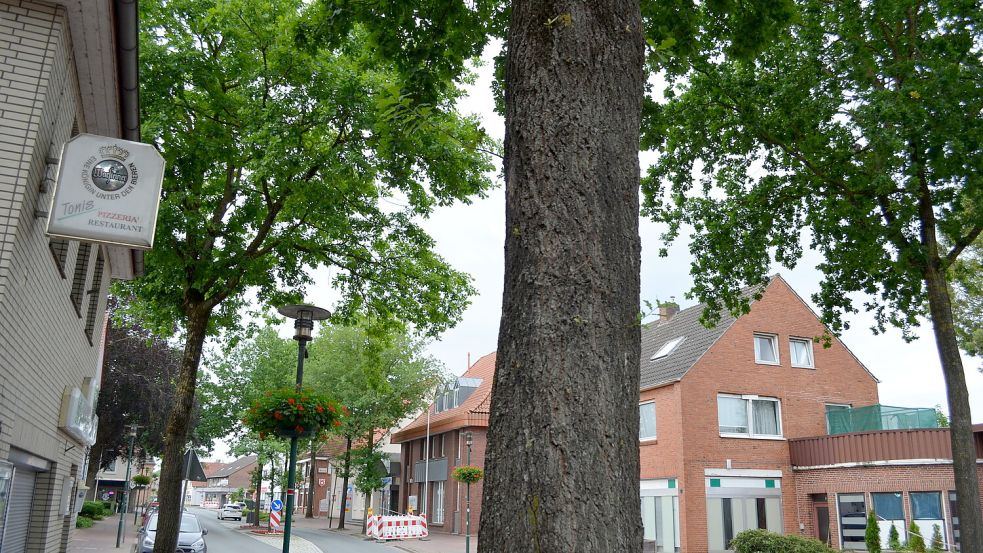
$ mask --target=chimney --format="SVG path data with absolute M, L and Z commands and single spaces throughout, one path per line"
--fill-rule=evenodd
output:
M 675 314 L 679 312 L 679 305 L 674 302 L 659 303 L 659 317 L 660 321 L 667 321 L 671 319 Z

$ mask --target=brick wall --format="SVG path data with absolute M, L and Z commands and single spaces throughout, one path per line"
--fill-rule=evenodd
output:
M 467 464 L 467 451 L 463 436 L 464 431 L 472 431 L 471 465 L 483 467 L 487 441 L 487 429 L 483 427 L 467 427 L 431 435 L 431 440 L 438 440 L 444 435 L 444 455 L 448 460 L 448 477 L 444 485 L 444 524 L 430 524 L 431 532 L 457 533 L 464 534 L 466 525 L 466 498 L 467 486 L 452 479 L 451 474 L 455 467 Z M 425 447 L 425 437 L 402 443 L 401 457 L 403 465 L 402 484 L 400 488 L 400 509 L 405 513 L 407 509 L 409 496 L 416 495 L 422 512 L 423 490 L 423 482 L 414 481 L 411 485 L 408 480 L 413 476 L 414 467 Z M 480 520 L 483 483 L 471 484 L 471 533 L 476 536 Z M 428 494 L 429 513 L 433 513 L 433 482 Z
M 85 378 L 95 376 L 99 354 L 84 332 L 89 301 L 96 301 L 95 329 L 101 327 L 108 278 L 93 284 L 92 277 L 96 256 L 94 252 L 85 271 L 84 290 L 97 289 L 83 296 L 80 317 L 69 298 L 78 243 L 70 244 L 66 261 L 67 279 L 59 273 L 44 233 L 45 219 L 37 217 L 34 210 L 48 211 L 51 189 L 45 194 L 39 193 L 48 155 L 58 156 L 63 143 L 69 138 L 79 110 L 79 94 L 73 66 L 71 42 L 63 10 L 46 3 L 21 0 L 0 0 L 0 360 L 0 459 L 8 458 L 11 446 L 48 460 L 51 470 L 38 478 L 27 546 L 29 553 L 66 551 L 74 525 L 71 517 L 60 516 L 59 509 L 63 484 L 83 463 L 84 448 L 56 429 L 65 387 L 81 387 Z
M 797 490 L 795 498 L 797 517 L 793 522 L 798 533 L 800 524 L 804 535 L 817 536 L 811 494 L 826 494 L 830 513 L 830 535 L 834 546 L 839 545 L 839 526 L 837 518 L 837 493 L 864 493 L 868 511 L 872 504 L 870 492 L 902 492 L 906 526 L 911 520 L 909 492 L 926 491 L 942 491 L 943 507 L 947 519 L 953 515 L 949 514 L 948 492 L 955 489 L 954 478 L 951 464 L 937 464 L 933 465 L 913 464 L 909 465 L 829 468 L 795 471 Z M 983 499 L 983 466 L 979 466 L 978 473 L 981 484 L 979 493 Z M 946 536 L 952 536 L 952 528 L 947 520 Z M 922 528 L 927 532 L 931 530 Z
M 707 551 L 706 495 L 704 469 L 724 469 L 729 459 L 733 469 L 782 470 L 783 518 L 786 532 L 797 532 L 796 484 L 790 466 L 787 438 L 825 434 L 825 403 L 868 405 L 878 402 L 876 381 L 837 339 L 828 350 L 817 344 L 813 348 L 815 369 L 793 368 L 790 363 L 789 337 L 811 338 L 823 334 L 823 327 L 814 314 L 781 279 L 775 279 L 761 300 L 753 303 L 750 313 L 738 319 L 680 381 L 682 447 L 685 472 L 682 478 L 680 500 L 682 544 L 683 551 Z M 753 439 L 721 437 L 718 430 L 717 393 L 748 394 L 779 398 L 783 439 Z M 763 365 L 755 362 L 753 336 L 755 332 L 778 335 L 779 365 Z M 659 441 L 663 440 L 660 422 Z

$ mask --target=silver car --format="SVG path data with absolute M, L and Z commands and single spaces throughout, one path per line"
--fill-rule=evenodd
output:
M 194 514 L 182 513 L 178 542 L 176 553 L 207 553 L 207 547 L 204 537 L 207 533 L 207 529 L 203 528 Z M 134 549 L 135 553 L 152 553 L 157 530 L 158 514 L 154 513 L 150 517 L 146 525 L 139 530 L 137 543 Z

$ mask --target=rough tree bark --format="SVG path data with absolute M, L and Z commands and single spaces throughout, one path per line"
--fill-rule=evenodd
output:
M 346 447 L 343 468 L 344 466 L 343 475 L 344 473 L 343 486 L 341 492 L 341 499 L 339 502 L 339 518 L 338 529 L 344 529 L 345 525 L 346 503 L 349 480 L 351 469 L 351 453 L 352 441 L 351 437 L 346 437 Z
M 644 52 L 639 0 L 533 1 L 513 1 L 507 47 L 505 160 L 506 200 L 505 286 L 488 438 L 489 442 L 478 546 L 482 553 L 527 551 L 543 553 L 640 552 L 642 537 L 639 495 L 638 398 L 640 344 L 639 305 L 640 242 L 638 232 L 639 130 L 644 81 Z
M 160 505 L 158 516 L 158 527 L 153 552 L 158 553 L 172 553 L 176 550 L 181 513 L 180 509 L 183 474 L 183 460 L 188 428 L 193 409 L 197 378 L 197 371 L 211 313 L 211 306 L 198 302 L 186 302 L 187 330 L 186 339 L 177 385 L 177 392 L 174 405 L 170 411 L 164 443 L 161 473 L 158 494 Z
M 960 546 L 962 551 L 983 551 L 983 530 L 980 517 L 981 507 L 975 447 L 967 385 L 954 325 L 949 288 L 939 251 L 939 246 L 935 229 L 937 224 L 927 184 L 923 180 L 919 214 L 921 225 L 921 236 L 926 252 L 924 275 L 932 324 L 946 385 L 950 419 L 950 436 L 960 530 Z

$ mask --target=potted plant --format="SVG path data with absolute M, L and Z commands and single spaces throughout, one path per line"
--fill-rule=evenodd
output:
M 347 415 L 347 409 L 337 405 L 324 395 L 309 389 L 284 388 L 264 392 L 245 413 L 241 422 L 251 430 L 257 432 L 261 440 L 273 436 L 302 438 L 312 436 L 318 429 L 341 425 L 340 417 Z
M 480 467 L 469 465 L 463 465 L 454 469 L 452 476 L 455 480 L 469 484 L 477 483 L 479 481 L 483 478 L 483 471 Z

